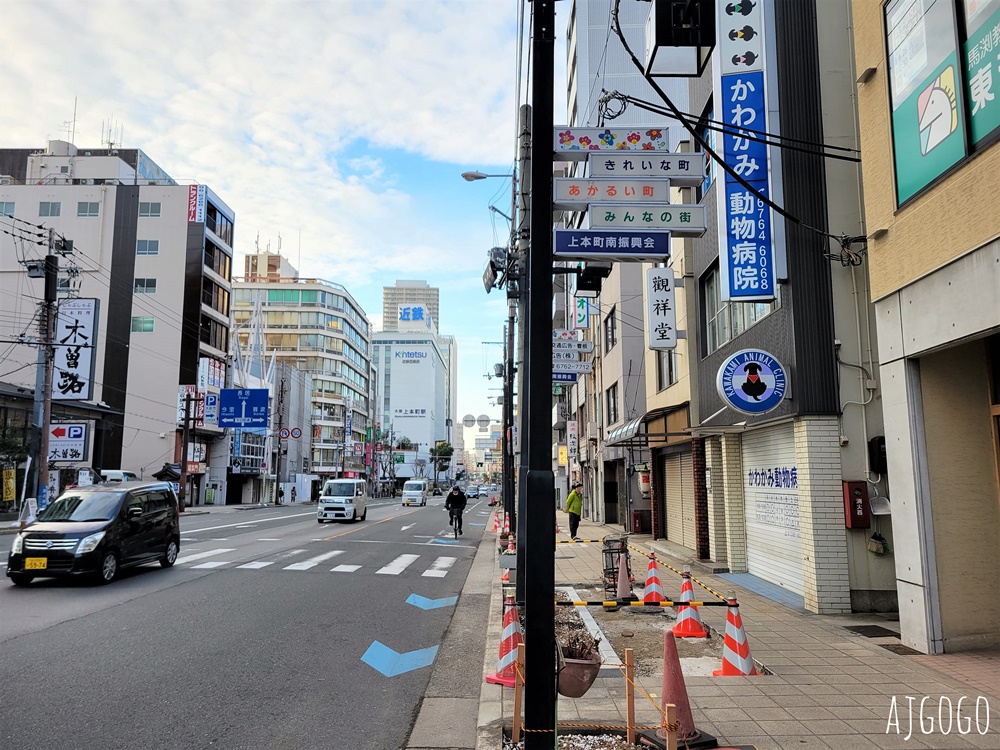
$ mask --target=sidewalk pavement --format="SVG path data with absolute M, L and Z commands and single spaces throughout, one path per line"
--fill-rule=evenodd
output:
M 635 582 L 644 581 L 646 561 L 640 555 L 656 552 L 665 596 L 679 595 L 681 565 L 691 564 L 696 600 L 716 598 L 704 586 L 723 594 L 735 590 L 752 657 L 771 673 L 752 677 L 684 677 L 696 727 L 718 738 L 719 743 L 754 745 L 761 750 L 812 748 L 823 750 L 874 750 L 879 748 L 1000 749 L 1000 715 L 986 715 L 1000 708 L 1000 650 L 931 656 L 897 654 L 879 645 L 900 646 L 898 638 L 867 638 L 844 628 L 862 625 L 878 625 L 898 631 L 898 624 L 881 615 L 818 615 L 772 600 L 715 575 L 679 548 L 638 533 L 628 536 Z M 558 721 L 625 727 L 626 720 L 624 675 L 606 667 L 583 699 L 558 698 Z M 556 556 L 556 585 L 600 586 L 604 569 L 601 543 L 558 544 Z M 479 708 L 480 750 L 495 750 L 500 747 L 500 730 L 511 726 L 513 690 L 482 683 Z M 483 674 L 496 671 L 502 615 L 499 569 L 494 570 Z M 638 725 L 660 724 L 659 699 L 646 700 L 638 689 L 659 696 L 662 689 L 662 665 L 655 673 L 637 678 L 636 715 Z M 726 607 L 703 607 L 698 609 L 703 623 L 721 638 L 726 624 Z M 598 541 L 609 534 L 621 534 L 621 528 L 583 521 L 577 536 Z M 568 541 L 568 516 L 558 512 L 559 540 Z M 491 546 L 484 543 L 479 556 Z

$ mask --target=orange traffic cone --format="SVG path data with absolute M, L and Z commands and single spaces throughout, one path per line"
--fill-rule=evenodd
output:
M 677 719 L 680 726 L 677 730 L 677 740 L 686 744 L 700 739 L 702 733 L 696 729 L 684 678 L 680 664 L 674 635 L 668 630 L 664 635 L 663 675 L 662 681 L 661 708 L 665 717 L 666 706 L 671 703 L 677 707 Z M 656 735 L 662 739 L 666 739 L 666 732 L 660 729 Z
M 486 677 L 486 682 L 509 687 L 513 687 L 515 682 L 515 666 L 517 647 L 522 641 L 522 637 L 519 620 L 513 597 L 506 597 L 505 602 L 505 609 L 503 621 L 503 628 L 499 650 L 498 667 L 497 672 Z
M 504 521 L 504 527 L 503 529 L 504 533 L 509 535 L 510 531 L 510 519 L 509 515 L 505 514 Z
M 509 572 L 509 568 L 505 568 L 503 573 L 500 578 L 501 582 L 509 582 L 510 578 Z
M 494 521 L 492 531 L 496 532 L 500 529 L 499 522 L 499 515 L 496 513 L 494 513 Z
M 645 594 L 643 600 L 646 603 L 653 603 L 667 601 L 662 590 L 655 555 L 651 552 L 649 556 L 650 560 L 647 572 L 647 578 L 645 584 Z
M 713 671 L 713 676 L 746 676 L 759 675 L 751 656 L 749 646 L 740 615 L 737 601 L 734 594 L 730 593 L 727 597 L 728 606 L 727 613 L 727 620 L 721 669 Z
M 674 635 L 680 637 L 705 638 L 707 634 L 702 623 L 696 606 L 679 605 L 676 623 L 672 630 Z M 679 601 L 684 602 L 694 601 L 694 595 L 689 566 L 684 566 L 682 576 L 682 587 Z

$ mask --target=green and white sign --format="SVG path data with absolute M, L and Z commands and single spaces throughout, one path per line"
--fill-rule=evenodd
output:
M 1000 53 L 1000 9 L 973 31 L 964 46 L 966 77 L 966 89 L 965 93 L 968 104 L 971 135 L 972 142 L 977 143 L 990 134 L 1000 125 L 1000 66 L 998 66 L 998 53 Z
M 893 111 L 892 118 L 898 203 L 903 203 L 918 192 L 965 156 L 963 107 L 957 85 L 958 57 L 952 53 Z

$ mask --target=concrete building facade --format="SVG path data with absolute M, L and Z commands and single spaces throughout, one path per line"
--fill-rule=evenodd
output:
M 881 353 L 877 374 L 885 413 L 885 470 L 892 482 L 891 511 L 896 582 L 903 643 L 930 654 L 998 646 L 1000 627 L 992 602 L 1000 590 L 1000 491 L 997 486 L 1000 451 L 1000 221 L 991 188 L 1000 165 L 1000 100 L 995 99 L 988 82 L 996 79 L 996 36 L 1000 21 L 1000 3 L 947 1 L 921 5 L 859 1 L 853 2 L 858 106 L 864 169 L 864 197 L 874 313 Z M 928 128 L 932 115 L 941 127 Z

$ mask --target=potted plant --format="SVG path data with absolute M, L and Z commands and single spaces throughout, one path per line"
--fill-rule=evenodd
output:
M 602 661 L 599 649 L 600 637 L 591 635 L 588 631 L 580 629 L 567 629 L 556 634 L 560 655 L 559 661 L 558 686 L 559 694 L 569 698 L 578 698 L 583 696 L 597 678 Z

